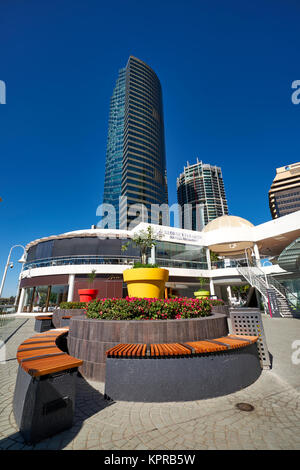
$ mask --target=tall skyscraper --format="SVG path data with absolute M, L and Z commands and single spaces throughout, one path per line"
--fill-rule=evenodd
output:
M 269 205 L 271 213 L 273 219 L 283 216 L 296 211 L 300 210 L 300 162 L 285 166 L 276 169 L 276 175 L 269 191 Z
M 137 216 L 135 204 L 144 204 L 148 211 L 148 219 L 144 218 L 144 222 L 150 222 L 151 210 L 151 205 L 157 205 L 168 204 L 168 197 L 166 167 L 162 94 L 161 86 L 158 78 L 152 69 L 146 64 L 137 58 L 130 56 L 126 67 L 120 70 L 111 100 L 110 107 L 108 136 L 106 158 L 104 192 L 103 203 L 114 205 L 116 212 L 116 228 L 126 228 Z M 122 199 L 119 213 L 119 199 L 122 195 Z M 132 206 L 132 213 L 127 212 Z
M 228 207 L 225 193 L 221 168 L 209 164 L 205 164 L 197 159 L 197 163 L 193 165 L 187 164 L 183 171 L 177 179 L 177 193 L 178 203 L 181 207 L 182 227 L 194 230 L 200 230 L 213 219 L 228 214 Z

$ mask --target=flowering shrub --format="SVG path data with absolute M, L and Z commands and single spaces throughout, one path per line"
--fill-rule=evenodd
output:
M 93 318 L 115 320 L 154 320 L 158 319 L 162 320 L 169 319 L 194 318 L 205 316 L 209 316 L 211 313 L 213 302 L 223 303 L 220 301 L 205 299 L 183 298 L 164 299 L 142 298 L 131 298 L 127 297 L 123 299 L 117 298 L 111 298 L 97 299 L 88 303 L 86 310 L 86 314 L 88 318 Z

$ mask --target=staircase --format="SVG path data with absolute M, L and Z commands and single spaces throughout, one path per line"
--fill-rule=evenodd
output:
M 293 294 L 291 293 L 271 275 L 267 275 L 257 266 L 249 266 L 247 267 L 236 266 L 238 271 L 247 281 L 250 285 L 258 290 L 262 297 L 265 308 L 265 311 L 268 311 L 269 297 L 271 293 L 275 297 L 278 307 L 280 316 L 286 318 L 291 318 L 298 315 L 300 313 L 295 307 L 297 304 L 297 300 Z

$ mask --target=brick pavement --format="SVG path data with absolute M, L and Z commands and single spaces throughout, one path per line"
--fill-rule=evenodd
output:
M 281 361 L 290 361 L 290 344 L 293 339 L 300 339 L 300 321 L 285 319 L 270 323 L 270 319 L 264 320 L 269 348 L 273 355 L 274 369 L 262 372 L 260 378 L 252 385 L 241 391 L 222 397 L 205 400 L 181 403 L 156 403 L 108 402 L 103 399 L 103 384 L 88 382 L 78 376 L 75 418 L 73 427 L 34 446 L 25 445 L 14 420 L 12 409 L 12 403 L 18 365 L 15 356 L 18 345 L 26 338 L 33 334 L 34 320 L 29 318 L 6 344 L 7 359 L 5 364 L 0 364 L 0 449 L 5 450 L 27 449 L 104 450 L 222 450 L 281 449 L 285 450 L 300 449 L 300 365 L 291 366 L 284 368 Z M 282 329 L 284 324 L 287 349 L 283 348 L 281 340 L 280 357 L 276 355 L 276 345 L 280 336 L 277 329 Z M 238 410 L 235 405 L 240 402 L 252 403 L 255 411 L 247 412 Z M 290 371 L 286 377 L 282 373 L 285 369 Z M 299 380 L 292 374 L 298 374 Z

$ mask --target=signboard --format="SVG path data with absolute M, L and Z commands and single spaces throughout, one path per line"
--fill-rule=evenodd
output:
M 279 305 L 278 304 L 276 294 L 274 290 L 272 289 L 267 289 L 268 303 L 270 315 L 272 317 L 280 317 Z
M 162 226 L 150 224 L 141 223 L 134 228 L 133 232 L 137 232 L 141 230 L 145 230 L 150 225 L 152 228 L 155 235 L 162 241 L 170 241 L 182 243 L 189 243 L 194 244 L 198 246 L 203 244 L 203 234 L 200 232 L 182 229 L 176 227 L 172 227 Z

